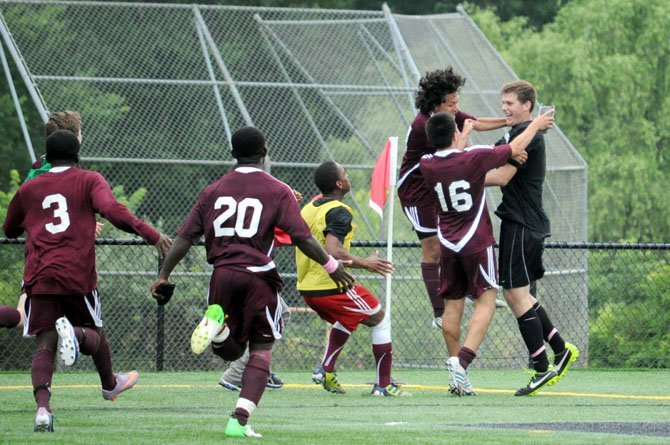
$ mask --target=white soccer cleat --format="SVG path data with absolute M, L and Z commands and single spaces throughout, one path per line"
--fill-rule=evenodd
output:
M 447 362 L 447 368 L 449 372 L 449 389 L 452 395 L 457 396 L 474 396 L 476 394 L 469 380 L 468 373 L 460 364 L 458 357 L 450 357 Z
M 45 407 L 40 407 L 37 412 L 35 421 L 34 432 L 54 432 L 53 416 Z
M 73 365 L 77 360 L 79 352 L 79 345 L 73 328 L 69 321 L 66 317 L 61 317 L 56 321 L 55 325 L 58 336 L 58 343 L 57 350 L 64 365 L 69 366 Z

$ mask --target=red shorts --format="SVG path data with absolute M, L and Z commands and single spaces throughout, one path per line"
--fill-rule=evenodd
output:
M 376 297 L 367 289 L 359 285 L 355 285 L 353 289 L 341 294 L 335 294 L 330 296 L 308 297 L 302 296 L 309 307 L 313 309 L 321 318 L 332 324 L 338 322 L 350 331 L 354 331 L 360 323 L 366 320 L 372 315 L 380 311 L 381 307 Z
M 498 289 L 497 279 L 496 260 L 493 246 L 471 255 L 458 254 L 441 245 L 440 274 L 440 283 L 439 296 L 443 299 L 461 299 L 469 296 L 477 298 L 488 289 Z
M 46 332 L 55 331 L 55 321 L 65 315 L 73 326 L 85 327 L 90 326 L 102 327 L 101 306 L 97 289 L 86 295 L 36 295 L 28 296 L 25 303 L 26 319 L 24 330 L 24 336 L 31 337 Z
M 420 203 L 410 206 L 405 206 L 403 203 L 403 211 L 411 223 L 420 240 L 428 237 L 437 235 L 437 226 L 438 222 L 436 209 L 434 203 Z
M 282 307 L 279 303 L 280 292 L 275 286 L 267 282 L 252 272 L 238 270 L 227 267 L 219 267 L 214 269 L 210 281 L 208 300 L 210 304 L 219 304 L 223 309 L 226 316 L 226 322 L 231 332 L 231 336 L 242 345 L 248 341 L 254 343 L 272 343 L 276 339 L 280 339 L 283 328 L 282 313 Z

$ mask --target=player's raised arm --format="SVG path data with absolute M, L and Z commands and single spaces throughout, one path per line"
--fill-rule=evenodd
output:
M 474 131 L 488 131 L 498 129 L 506 126 L 506 121 L 505 117 L 496 118 L 489 117 L 479 118 L 474 122 Z
M 522 133 L 509 143 L 512 148 L 512 157 L 520 155 L 532 141 L 538 131 L 546 130 L 552 127 L 554 122 L 553 110 L 550 110 L 545 113 L 535 118 Z

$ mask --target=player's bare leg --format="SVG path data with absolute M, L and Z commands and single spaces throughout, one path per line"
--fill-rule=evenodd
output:
M 479 298 L 474 300 L 474 309 L 463 346 L 468 348 L 473 351 L 477 351 L 484 339 L 496 308 L 495 304 L 496 296 L 496 289 L 489 289 L 481 294 Z
M 443 335 L 448 351 L 450 357 L 456 356 L 461 346 L 461 322 L 464 309 L 465 299 L 463 298 L 456 300 L 446 300 L 442 326 L 443 328 Z
M 506 302 L 514 314 L 516 318 L 518 318 L 532 308 L 533 302 L 534 299 L 530 293 L 530 286 L 527 285 L 523 287 L 504 290 L 504 296 Z

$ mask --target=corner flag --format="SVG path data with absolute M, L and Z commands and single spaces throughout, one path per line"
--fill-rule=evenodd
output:
M 383 209 L 387 200 L 387 189 L 389 186 L 394 187 L 396 183 L 396 165 L 398 137 L 390 137 L 387 141 L 384 148 L 377 159 L 372 174 L 369 205 L 381 217 L 383 217 Z
M 387 200 L 387 188 L 390 188 L 390 203 L 387 215 L 387 243 L 386 256 L 388 261 L 392 261 L 393 230 L 394 208 L 394 192 L 396 184 L 396 173 L 398 137 L 390 137 L 387 141 L 375 164 L 372 175 L 369 206 L 383 218 L 383 209 Z M 386 274 L 386 284 L 385 288 L 386 297 L 385 311 L 390 320 L 391 314 L 391 274 Z

